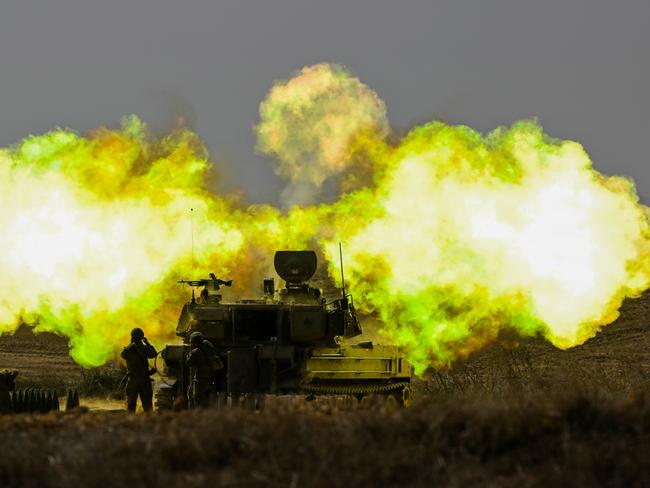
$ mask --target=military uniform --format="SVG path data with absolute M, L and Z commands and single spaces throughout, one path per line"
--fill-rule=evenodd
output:
M 1 370 L 0 373 L 0 414 L 11 413 L 13 409 L 9 392 L 15 390 L 15 378 L 19 372 L 15 371 Z
M 157 352 L 151 344 L 136 339 L 122 350 L 121 357 L 126 360 L 128 380 L 126 389 L 127 401 L 127 410 L 135 413 L 138 395 L 142 404 L 143 410 L 148 411 L 152 410 L 153 402 L 153 391 L 148 358 L 156 358 Z
M 187 362 L 190 368 L 190 379 L 191 383 L 188 395 L 191 405 L 195 407 L 204 406 L 209 404 L 215 392 L 215 372 L 223 368 L 223 364 L 221 360 L 218 356 L 213 346 L 209 341 L 202 340 L 198 343 L 193 343 L 191 352 L 188 354 Z

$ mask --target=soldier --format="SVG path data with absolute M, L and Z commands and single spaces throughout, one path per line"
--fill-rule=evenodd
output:
M 15 390 L 15 378 L 18 374 L 18 372 L 14 370 L 2 370 L 0 373 L 0 414 L 11 413 L 13 409 L 9 392 Z
M 152 382 L 150 377 L 156 370 L 150 369 L 148 359 L 156 357 L 157 352 L 144 335 L 143 329 L 135 328 L 131 332 L 131 343 L 122 350 L 121 357 L 126 360 L 128 380 L 126 388 L 127 398 L 127 410 L 135 413 L 138 395 L 139 395 L 142 405 L 144 411 L 151 411 L 153 394 Z
M 211 343 L 204 339 L 203 335 L 199 332 L 193 332 L 190 336 L 190 344 L 192 349 L 187 358 L 187 362 L 190 368 L 189 372 L 190 384 L 188 390 L 188 400 L 191 406 L 197 407 L 208 405 L 216 389 L 215 384 L 215 373 L 219 370 L 223 368 L 223 364 Z

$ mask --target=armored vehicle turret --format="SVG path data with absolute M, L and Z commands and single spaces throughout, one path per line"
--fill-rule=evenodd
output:
M 373 345 L 370 341 L 352 345 L 349 340 L 362 334 L 352 298 L 344 292 L 340 298 L 328 303 L 319 289 L 311 286 L 309 282 L 317 268 L 317 257 L 314 251 L 277 251 L 274 260 L 275 271 L 286 285 L 276 290 L 275 278 L 265 278 L 260 298 L 226 302 L 219 292 L 222 286 L 230 286 L 232 282 L 222 280 L 211 274 L 209 279 L 182 282 L 201 289 L 198 298 L 192 290 L 192 298 L 182 309 L 175 333 L 183 339 L 183 344 L 168 345 L 160 352 L 164 366 L 156 386 L 156 403 L 159 409 L 171 409 L 176 400 L 185 397 L 188 385 L 188 369 L 185 362 L 190 349 L 189 337 L 194 332 L 201 332 L 213 345 L 225 367 L 215 374 L 215 391 L 222 397 L 237 397 L 243 394 L 259 394 L 352 395 L 358 398 L 378 393 L 401 405 L 407 405 L 411 396 L 410 381 L 412 368 L 396 346 Z

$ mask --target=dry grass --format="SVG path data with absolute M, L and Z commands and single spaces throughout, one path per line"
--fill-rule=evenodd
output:
M 526 396 L 506 401 L 471 399 L 438 402 L 422 401 L 409 410 L 342 410 L 337 408 L 285 405 L 255 413 L 236 409 L 130 416 L 123 414 L 63 414 L 34 417 L 24 415 L 0 419 L 0 452 L 0 487 L 123 486 L 135 483 L 172 487 L 191 486 L 428 486 L 596 486 L 649 486 L 650 480 L 650 406 L 641 398 L 623 400 L 570 395 L 550 398 Z

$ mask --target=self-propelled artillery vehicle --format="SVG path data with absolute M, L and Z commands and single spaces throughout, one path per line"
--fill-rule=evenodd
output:
M 253 394 L 348 395 L 361 399 L 370 395 L 382 394 L 387 401 L 406 406 L 410 400 L 412 367 L 396 346 L 373 345 L 370 341 L 353 344 L 348 341 L 362 333 L 351 296 L 343 293 L 341 297 L 327 304 L 320 291 L 308 284 L 317 269 L 317 257 L 314 251 L 277 251 L 274 260 L 275 271 L 285 283 L 285 288 L 276 289 L 274 277 L 263 280 L 263 294 L 260 298 L 226 302 L 218 292 L 221 285 L 230 286 L 232 282 L 219 279 L 212 273 L 210 279 L 181 282 L 203 289 L 197 299 L 192 291 L 192 299 L 183 306 L 175 333 L 183 339 L 183 344 L 168 345 L 160 352 L 165 367 L 159 369 L 160 378 L 156 386 L 156 404 L 159 409 L 171 409 L 177 400 L 185 397 L 189 379 L 185 362 L 190 349 L 190 334 L 197 331 L 212 343 L 225 367 L 215 374 L 216 391 L 221 398 L 237 398 L 242 395 Z

